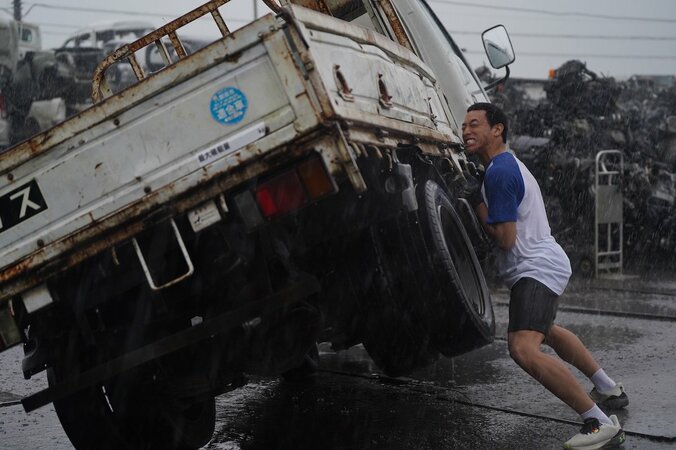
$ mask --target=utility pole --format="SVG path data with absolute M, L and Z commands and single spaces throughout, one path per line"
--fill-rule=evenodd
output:
M 22 17 L 21 10 L 21 0 L 13 0 L 14 12 L 14 19 L 17 21 L 21 21 Z

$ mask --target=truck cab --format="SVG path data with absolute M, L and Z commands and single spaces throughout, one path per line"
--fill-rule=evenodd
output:
M 40 30 L 38 25 L 33 24 L 21 21 L 22 22 L 18 22 L 19 47 L 19 59 L 23 60 L 28 52 L 37 52 L 42 50 L 42 42 Z

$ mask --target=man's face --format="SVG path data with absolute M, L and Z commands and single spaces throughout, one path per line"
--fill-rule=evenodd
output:
M 486 111 L 480 110 L 468 111 L 462 126 L 462 135 L 467 153 L 473 154 L 480 153 L 497 145 L 502 142 L 501 132 L 502 134 L 502 124 L 497 124 L 491 128 L 486 116 Z

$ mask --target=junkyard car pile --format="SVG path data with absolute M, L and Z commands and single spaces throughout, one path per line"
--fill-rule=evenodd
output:
M 9 147 L 53 126 L 71 116 L 91 106 L 91 82 L 95 68 L 108 54 L 155 28 L 151 23 L 136 21 L 123 21 L 101 22 L 78 31 L 71 36 L 58 48 L 44 51 L 41 46 L 40 29 L 35 25 L 15 21 L 8 17 L 0 17 L 0 91 L 0 150 Z M 131 85 L 136 79 L 130 65 L 117 65 L 107 76 L 107 83 L 116 92 Z M 157 49 L 153 47 L 137 56 L 142 69 L 151 73 L 162 65 Z M 185 51 L 190 54 L 210 42 L 197 38 L 186 38 L 184 42 Z M 177 55 L 169 55 L 175 60 Z
M 577 272 L 589 273 L 593 270 L 594 210 L 594 184 L 595 156 L 599 150 L 620 149 L 624 155 L 624 172 L 621 184 L 624 197 L 624 238 L 625 268 L 661 261 L 659 256 L 668 257 L 676 248 L 675 170 L 676 166 L 676 86 L 671 79 L 636 76 L 624 81 L 598 75 L 580 61 L 572 60 L 563 64 L 543 86 L 546 96 L 535 100 L 527 94 L 525 84 L 512 81 L 493 94 L 493 101 L 503 106 L 512 119 L 511 147 L 537 177 L 545 195 L 553 232 L 566 249 Z

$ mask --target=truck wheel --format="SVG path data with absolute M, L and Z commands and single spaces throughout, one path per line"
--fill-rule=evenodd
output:
M 418 188 L 419 209 L 418 214 L 426 246 L 431 262 L 430 270 L 434 273 L 438 285 L 429 300 L 428 309 L 428 318 L 431 329 L 432 345 L 445 355 L 451 357 L 491 343 L 495 333 L 494 314 L 486 282 L 481 267 L 466 231 L 447 194 L 436 182 L 428 180 Z
M 420 308 L 422 287 L 426 284 L 424 272 L 420 271 L 416 258 L 409 245 L 411 241 L 406 215 L 396 219 L 375 225 L 371 230 L 371 241 L 366 250 L 374 251 L 368 258 L 376 269 L 371 286 L 365 297 L 367 303 L 364 326 L 364 346 L 378 367 L 389 376 L 398 376 L 407 374 L 416 369 L 426 366 L 438 358 L 438 353 L 429 349 L 429 334 Z
M 54 407 L 64 430 L 76 449 L 179 449 L 183 450 L 200 448 L 211 439 L 215 426 L 215 401 L 213 397 L 196 399 L 175 398 L 146 390 L 139 385 L 133 386 L 112 383 L 87 388 L 68 397 L 54 402 Z M 53 385 L 57 378 L 55 370 L 51 367 L 48 371 L 48 384 Z

